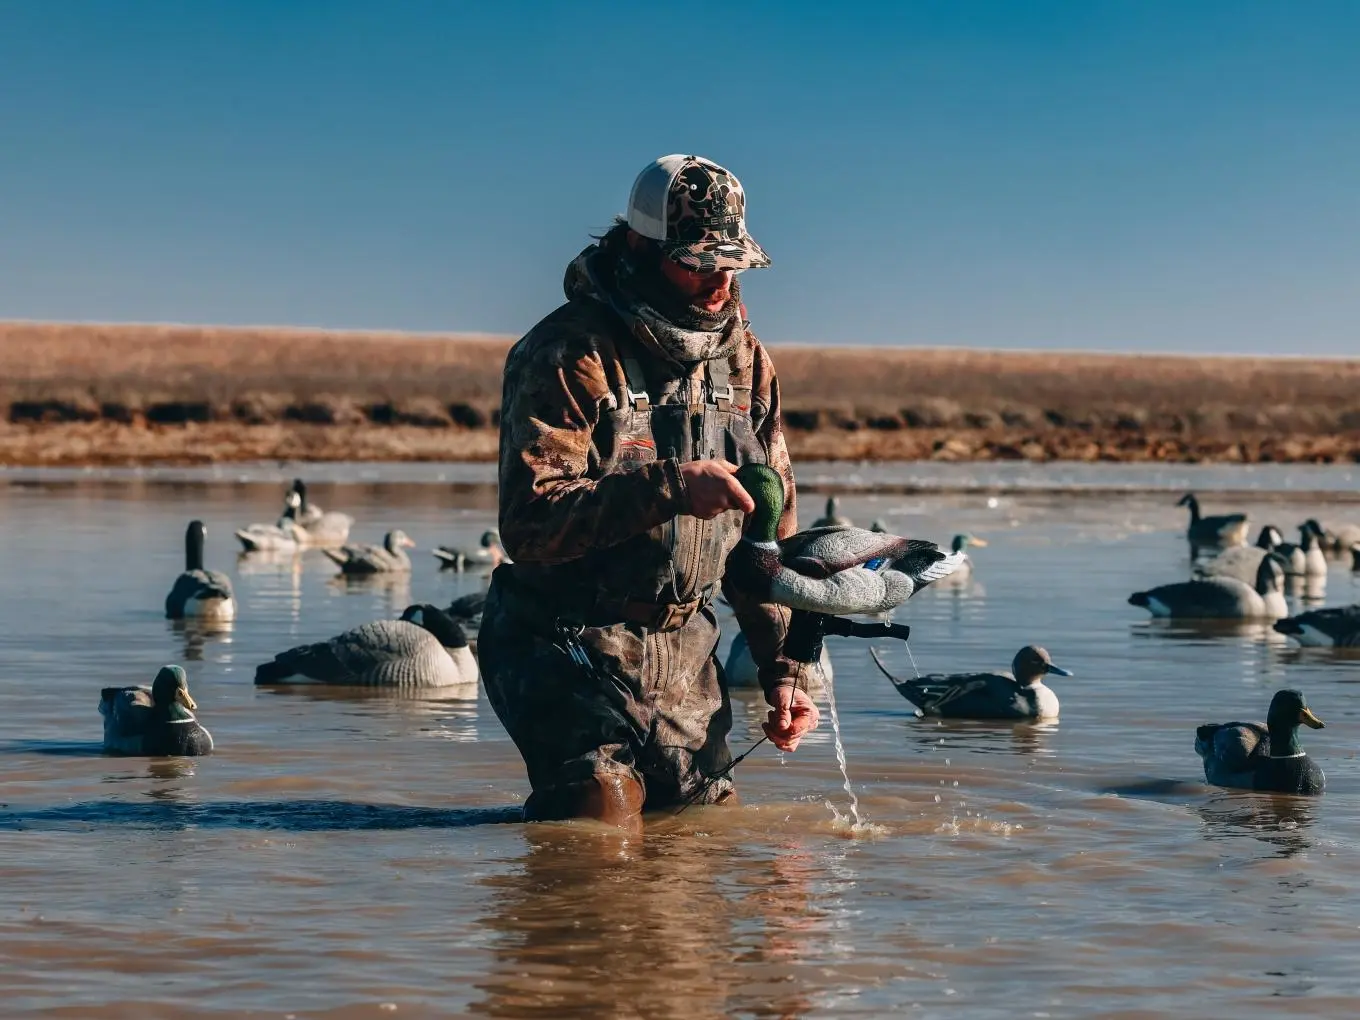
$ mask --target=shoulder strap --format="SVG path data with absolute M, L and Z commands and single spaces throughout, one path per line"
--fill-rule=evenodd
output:
M 705 364 L 712 397 L 719 410 L 724 411 L 730 410 L 733 394 L 733 389 L 730 383 L 731 368 L 727 357 L 709 359 Z
M 640 362 L 634 357 L 626 354 L 622 359 L 626 380 L 627 397 L 630 407 L 636 410 L 647 410 L 650 405 L 650 399 L 647 387 L 646 378 Z

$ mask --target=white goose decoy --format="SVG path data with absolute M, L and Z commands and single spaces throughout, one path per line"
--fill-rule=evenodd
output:
M 729 687 L 751 688 L 759 686 L 758 668 L 751 654 L 744 632 L 738 631 L 729 650 L 723 669 Z M 834 672 L 828 648 L 823 644 L 819 660 L 821 675 L 827 683 L 834 680 Z
M 1273 557 L 1268 556 L 1262 560 L 1254 587 L 1233 578 L 1214 578 L 1169 584 L 1131 595 L 1128 600 L 1129 604 L 1148 609 L 1156 617 L 1192 619 L 1278 619 L 1289 615 L 1283 592 L 1284 571 Z
M 477 547 L 470 550 L 465 550 L 447 546 L 440 546 L 431 551 L 440 562 L 440 569 L 449 569 L 459 572 L 478 569 L 492 570 L 504 562 L 509 562 L 501 543 L 498 531 L 491 529 L 484 532 Z
M 1213 558 L 1196 566 L 1196 574 L 1201 578 L 1228 577 L 1254 585 L 1262 560 L 1283 543 L 1283 536 L 1275 526 L 1267 524 L 1262 529 L 1254 546 L 1235 546 L 1223 551 Z M 1284 560 L 1278 557 L 1281 567 L 1285 567 Z
M 321 507 L 309 501 L 306 484 L 300 477 L 293 481 L 292 491 L 296 498 L 294 515 L 304 531 L 308 545 L 315 547 L 331 547 L 342 546 L 347 540 L 354 521 L 350 515 L 335 511 L 323 511 Z
M 355 575 L 382 573 L 408 573 L 411 569 L 411 561 L 404 549 L 414 547 L 415 543 L 402 531 L 398 529 L 387 533 L 382 546 L 364 545 L 346 545 L 338 550 L 327 548 L 322 551 L 341 567 L 341 573 Z
M 1248 517 L 1243 513 L 1211 516 L 1201 516 L 1200 505 L 1193 493 L 1186 493 L 1176 505 L 1189 507 L 1190 518 L 1186 537 L 1194 546 L 1223 547 L 1245 544 L 1247 539 Z
M 1012 673 L 933 674 L 913 679 L 899 679 L 885 667 L 875 651 L 871 650 L 875 663 L 901 694 L 916 707 L 918 716 L 970 719 L 1025 720 L 1057 718 L 1060 706 L 1056 694 L 1042 682 L 1045 675 L 1071 677 L 1073 673 L 1054 664 L 1046 649 L 1031 645 L 1019 650 L 1012 661 Z
M 234 619 L 236 609 L 231 582 L 226 574 L 204 569 L 204 548 L 206 528 L 202 521 L 194 520 L 187 527 L 185 539 L 185 569 L 176 580 L 165 600 L 165 616 L 170 619 L 196 619 L 208 621 L 229 621 Z
M 1274 630 L 1294 638 L 1303 646 L 1320 647 L 1360 648 L 1360 604 L 1347 606 L 1314 610 L 1274 622 Z
M 419 688 L 475 685 L 480 675 L 463 628 L 437 607 L 425 604 L 409 606 L 400 619 L 374 621 L 325 641 L 296 647 L 257 667 L 255 683 L 259 685 L 316 684 L 350 686 Z

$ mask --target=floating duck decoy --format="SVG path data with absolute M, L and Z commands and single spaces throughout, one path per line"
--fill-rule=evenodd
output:
M 871 650 L 875 663 L 901 694 L 916 707 L 918 716 L 967 719 L 1016 720 L 1057 718 L 1060 704 L 1055 693 L 1042 682 L 1045 675 L 1072 677 L 1073 673 L 1054 664 L 1045 648 L 1031 645 L 1019 650 L 1012 661 L 1012 673 L 933 674 L 913 679 L 900 679 L 888 670 L 875 652 Z
M 1219 577 L 1168 584 L 1131 595 L 1128 600 L 1129 604 L 1147 609 L 1156 617 L 1199 619 L 1278 619 L 1289 615 L 1283 592 L 1284 571 L 1274 558 L 1267 556 L 1260 565 L 1254 587 L 1233 578 Z
M 433 550 L 433 554 L 440 562 L 440 568 L 454 570 L 459 572 L 476 569 L 490 570 L 509 560 L 506 556 L 497 531 L 493 529 L 483 532 L 478 547 L 471 550 L 464 550 L 446 546 L 439 546 Z
M 734 638 L 724 665 L 724 674 L 730 687 L 755 687 L 759 685 L 758 668 L 752 656 L 744 633 L 739 630 Z M 830 653 L 824 644 L 818 660 L 822 676 L 826 682 L 830 682 L 835 678 Z
M 206 528 L 202 521 L 194 520 L 187 527 L 185 541 L 185 569 L 176 580 L 165 601 L 165 616 L 170 619 L 196 619 L 208 621 L 229 621 L 234 619 L 236 609 L 231 582 L 226 574 L 204 569 L 204 547 Z
M 1200 578 L 1229 577 L 1254 585 L 1263 559 L 1283 543 L 1283 536 L 1275 526 L 1267 524 L 1261 530 L 1254 546 L 1235 546 L 1222 551 L 1218 555 L 1196 567 L 1196 572 Z M 1284 560 L 1277 557 L 1283 569 Z
M 195 714 L 197 705 L 189 694 L 186 672 L 178 664 L 160 668 L 150 688 L 139 686 L 102 689 L 99 710 L 103 717 L 104 735 L 103 745 L 106 752 L 128 755 L 169 756 L 201 756 L 212 752 L 214 744 L 210 733 L 199 722 Z
M 295 502 L 290 501 L 290 507 L 297 522 L 303 529 L 309 545 L 315 547 L 342 546 L 347 540 L 354 521 L 353 516 L 337 511 L 323 511 L 321 507 L 309 501 L 306 484 L 300 477 L 293 481 L 292 493 L 296 498 Z
M 1272 698 L 1266 722 L 1236 722 L 1200 725 L 1196 730 L 1195 749 L 1203 760 L 1206 782 L 1217 786 L 1292 794 L 1318 795 L 1323 792 L 1325 784 L 1323 770 L 1300 748 L 1297 729 L 1302 724 L 1319 730 L 1325 724 L 1307 708 L 1303 694 L 1296 690 L 1280 690 Z
M 1186 493 L 1176 505 L 1189 507 L 1190 519 L 1187 531 L 1187 537 L 1191 544 L 1197 546 L 1229 546 L 1245 544 L 1247 539 L 1248 517 L 1243 513 L 1202 517 L 1198 499 L 1191 493 Z
M 256 523 L 234 532 L 246 552 L 272 551 L 279 552 L 296 551 L 311 547 L 340 546 L 346 542 L 354 519 L 346 514 L 335 512 L 323 512 L 321 508 L 307 501 L 306 486 L 302 479 L 295 479 L 292 487 L 285 497 L 285 506 L 281 516 L 275 524 Z
M 814 528 L 777 541 L 777 526 L 785 503 L 781 476 L 765 465 L 749 464 L 738 469 L 735 476 L 756 503 L 745 534 L 727 558 L 727 576 L 735 585 L 762 601 L 831 616 L 889 612 L 927 584 L 950 574 L 961 562 L 961 554 L 943 552 L 936 544 L 845 526 Z
M 386 533 L 382 546 L 364 545 L 346 545 L 337 550 L 328 548 L 323 550 L 326 556 L 339 565 L 343 574 L 362 575 L 381 573 L 405 573 L 411 571 L 411 561 L 404 549 L 414 547 L 415 543 L 402 531 L 398 529 Z
M 833 495 L 827 498 L 824 515 L 813 522 L 812 529 L 828 527 L 853 527 L 853 522 L 849 518 L 840 514 L 838 497 Z
M 344 686 L 429 687 L 449 687 L 475 684 L 480 674 L 463 628 L 443 611 L 429 604 L 410 605 L 398 620 L 381 620 L 366 624 L 322 642 L 295 647 L 276 656 L 273 661 L 256 667 L 256 685 L 325 684 Z
M 970 534 L 956 534 L 952 540 L 951 545 L 951 552 L 962 555 L 962 560 L 954 572 L 940 583 L 945 584 L 964 584 L 971 578 L 974 568 L 974 563 L 965 551 L 970 547 L 984 548 L 988 545 L 987 541 Z
M 1360 604 L 1347 606 L 1314 610 L 1276 621 L 1273 626 L 1274 630 L 1294 638 L 1303 646 L 1318 647 L 1360 648 Z

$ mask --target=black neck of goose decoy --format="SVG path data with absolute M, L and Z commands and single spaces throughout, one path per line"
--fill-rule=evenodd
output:
M 1187 494 L 1181 499 L 1181 504 L 1188 507 L 1192 523 L 1200 520 L 1201 514 L 1200 507 L 1197 498 L 1192 494 Z
M 204 569 L 204 555 L 205 527 L 201 521 L 194 520 L 190 523 L 186 531 L 185 545 L 186 571 L 190 572 Z
M 461 625 L 440 608 L 424 603 L 420 608 L 420 625 L 438 639 L 445 648 L 454 649 L 467 647 L 469 642 Z
M 307 489 L 303 480 L 299 478 L 294 480 L 293 489 L 299 498 L 299 504 L 298 509 L 300 513 L 305 513 L 308 507 Z
M 1257 540 L 1256 546 L 1261 549 L 1269 551 L 1275 547 L 1276 543 L 1273 526 L 1267 525 L 1262 528 Z

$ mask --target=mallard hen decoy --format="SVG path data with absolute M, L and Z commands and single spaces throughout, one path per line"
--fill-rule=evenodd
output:
M 479 677 L 478 669 L 463 628 L 442 611 L 429 604 L 410 605 L 398 620 L 381 620 L 366 624 L 323 642 L 299 646 L 277 655 L 273 661 L 256 667 L 255 683 L 259 685 L 290 684 L 322 684 L 356 686 L 444 687 L 475 684 Z
M 1031 645 L 1019 650 L 1012 661 L 1012 673 L 931 674 L 914 679 L 900 679 L 885 667 L 876 652 L 870 651 L 878 667 L 902 695 L 916 707 L 918 716 L 969 719 L 1015 720 L 1056 718 L 1059 713 L 1059 702 L 1055 693 L 1042 682 L 1045 675 L 1072 677 L 1073 673 L 1054 664 L 1045 648 Z
M 811 529 L 777 541 L 777 526 L 785 503 L 781 476 L 765 465 L 749 464 L 738 469 L 735 476 L 756 503 L 743 537 L 727 558 L 727 578 L 760 601 L 828 615 L 883 613 L 897 607 L 923 586 L 950 574 L 960 562 L 960 555 L 942 551 L 933 543 L 842 526 Z
M 214 747 L 211 735 L 199 722 L 195 714 L 197 706 L 188 691 L 187 676 L 179 665 L 168 665 L 160 669 L 150 688 L 141 686 L 104 688 L 101 692 L 99 710 L 104 719 L 104 750 L 110 753 L 155 756 L 197 756 L 209 754 Z
M 840 514 L 838 497 L 832 495 L 826 501 L 824 515 L 813 522 L 812 529 L 828 527 L 852 527 L 854 521 Z
M 1296 690 L 1280 690 L 1272 698 L 1266 724 L 1255 722 L 1236 722 L 1200 725 L 1196 730 L 1195 749 L 1203 760 L 1206 781 L 1216 786 L 1291 794 L 1317 795 L 1324 791 L 1325 779 L 1322 769 L 1302 750 L 1298 740 L 1298 727 L 1302 724 L 1319 730 L 1325 724 L 1307 708 L 1303 694 Z
M 1301 645 L 1320 647 L 1360 648 L 1360 604 L 1349 606 L 1314 610 L 1276 621 L 1273 626 L 1275 631 L 1295 638 Z
M 1261 530 L 1254 546 L 1236 546 L 1224 550 L 1216 556 L 1196 567 L 1196 574 L 1201 578 L 1228 577 L 1254 585 L 1263 559 L 1283 542 L 1283 536 L 1274 525 L 1266 524 Z M 1283 569 L 1285 562 L 1277 557 Z
M 226 574 L 204 569 L 204 550 L 206 527 L 200 520 L 193 520 L 187 527 L 185 539 L 185 569 L 176 580 L 165 600 L 165 616 L 170 619 L 197 619 L 211 621 L 229 621 L 234 619 L 236 609 L 231 582 Z
M 459 572 L 475 569 L 491 570 L 502 563 L 508 561 L 501 543 L 499 533 L 494 529 L 483 532 L 478 547 L 468 550 L 445 546 L 439 546 L 433 550 L 433 554 L 440 562 L 440 568 L 454 570 Z
M 758 668 L 750 652 L 749 645 L 743 632 L 739 631 L 734 638 L 723 668 L 729 687 L 755 687 L 759 685 Z M 818 661 L 822 676 L 826 682 L 834 681 L 834 670 L 828 648 L 823 644 Z
M 1176 506 L 1188 506 L 1190 515 L 1187 537 L 1191 543 L 1197 546 L 1228 546 L 1245 544 L 1247 539 L 1248 517 L 1243 513 L 1202 517 L 1198 499 L 1191 493 L 1186 493 Z
M 398 529 L 386 533 L 382 546 L 364 545 L 346 545 L 339 549 L 323 549 L 324 554 L 338 564 L 343 574 L 405 573 L 411 571 L 411 561 L 404 549 L 414 547 L 415 543 L 402 531 Z
M 1283 592 L 1284 572 L 1274 557 L 1266 556 L 1259 567 L 1255 587 L 1233 578 L 1220 577 L 1169 584 L 1131 595 L 1128 600 L 1129 604 L 1145 608 L 1157 617 L 1204 619 L 1276 619 L 1289 615 Z

